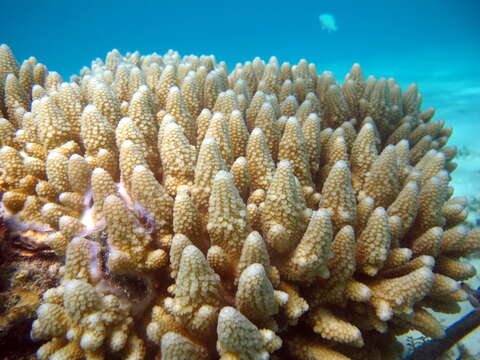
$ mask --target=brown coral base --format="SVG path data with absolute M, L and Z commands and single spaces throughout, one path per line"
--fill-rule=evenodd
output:
M 29 334 L 36 309 L 40 302 L 40 294 L 57 283 L 56 275 L 59 264 L 41 242 L 37 242 L 32 238 L 21 236 L 18 232 L 12 231 L 5 225 L 0 216 L 0 359 L 13 359 L 18 360 L 35 359 L 35 352 L 41 344 L 32 341 Z

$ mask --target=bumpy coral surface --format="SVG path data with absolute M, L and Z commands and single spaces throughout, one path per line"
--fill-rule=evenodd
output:
M 434 109 L 421 110 L 421 97 L 415 84 L 403 92 L 393 79 L 365 77 L 356 63 L 340 84 L 328 70 L 319 75 L 315 66 L 304 60 L 293 66 L 272 57 L 267 63 L 258 58 L 235 67 L 231 72 L 212 56 L 184 56 L 170 50 L 165 56 L 132 53 L 124 56 L 115 50 L 67 82 L 32 57 L 19 67 L 8 46 L 0 46 L 0 187 L 3 207 L 22 230 L 46 233 L 48 244 L 65 263 L 58 286 L 45 291 L 30 333 L 33 339 L 44 341 L 37 354 L 39 359 L 159 359 L 394 359 L 401 351 L 395 337 L 414 328 L 435 339 L 445 332 L 431 311 L 456 312 L 466 296 L 457 283 L 474 275 L 474 268 L 461 259 L 480 247 L 480 229 L 462 225 L 467 215 L 465 199 L 452 197 L 453 190 L 449 185 L 456 149 L 446 144 L 452 130 L 433 120 Z

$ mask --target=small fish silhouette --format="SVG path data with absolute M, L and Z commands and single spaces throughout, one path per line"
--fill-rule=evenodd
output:
M 319 20 L 322 26 L 322 30 L 327 30 L 329 34 L 330 33 L 339 29 L 336 25 L 334 16 L 330 14 L 322 14 L 320 15 L 319 16 Z

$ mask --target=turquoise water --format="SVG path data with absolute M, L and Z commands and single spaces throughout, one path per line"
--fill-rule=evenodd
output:
M 410 80 L 403 70 L 408 69 L 413 73 L 417 66 L 421 73 L 428 71 L 431 62 L 436 69 L 477 63 L 480 58 L 480 2 L 476 0 L 387 1 L 383 0 L 351 1 L 258 1 L 248 0 L 229 2 L 216 0 L 204 1 L 72 1 L 46 0 L 34 1 L 21 0 L 2 3 L 0 10 L 0 40 L 8 44 L 20 60 L 33 55 L 66 78 L 97 57 L 104 57 L 109 50 L 116 48 L 123 52 L 137 50 L 144 54 L 154 52 L 163 53 L 171 48 L 183 54 L 215 54 L 217 59 L 226 61 L 231 69 L 235 63 L 253 59 L 256 55 L 266 59 L 275 54 L 281 61 L 295 62 L 302 57 L 317 64 L 319 69 L 333 68 L 343 74 L 353 62 L 359 62 L 371 73 L 388 69 L 388 76 L 396 75 Z M 329 34 L 321 29 L 318 16 L 323 13 L 333 14 L 337 21 L 338 31 Z

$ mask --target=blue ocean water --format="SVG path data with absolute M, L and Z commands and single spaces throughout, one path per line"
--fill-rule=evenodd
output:
M 97 57 L 104 57 L 109 50 L 116 48 L 123 52 L 137 50 L 144 54 L 154 52 L 163 53 L 171 48 L 183 54 L 213 54 L 231 66 L 258 56 L 267 59 L 274 54 L 281 61 L 295 62 L 302 57 L 317 64 L 319 69 L 334 68 L 343 74 L 353 62 L 359 62 L 371 72 L 388 69 L 388 76 L 397 75 L 403 78 L 405 70 L 420 69 L 424 72 L 458 66 L 469 66 L 472 73 L 480 57 L 480 2 L 476 0 L 443 0 L 395 1 L 376 0 L 304 1 L 293 2 L 244 0 L 227 2 L 218 0 L 202 1 L 183 0 L 103 1 L 18 0 L 9 2 L 2 2 L 0 14 L 0 39 L 11 47 L 20 60 L 33 55 L 66 78 Z M 323 13 L 333 14 L 337 21 L 338 31 L 329 34 L 321 29 L 318 16 Z

